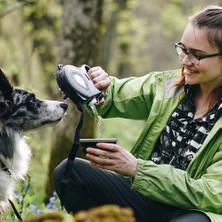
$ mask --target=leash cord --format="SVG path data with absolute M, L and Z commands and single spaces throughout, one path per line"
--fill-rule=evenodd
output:
M 23 220 L 21 216 L 15 206 L 13 202 L 9 199 L 8 200 L 9 202 L 14 211 L 15 214 L 18 220 L 22 222 Z
M 76 128 L 74 136 L 74 141 L 71 150 L 69 154 L 65 168 L 64 173 L 62 177 L 61 184 L 61 196 L 60 198 L 62 208 L 63 206 L 63 202 L 65 194 L 66 188 L 67 182 L 68 184 L 68 179 L 71 174 L 71 170 L 74 163 L 75 158 L 79 147 L 80 131 L 83 125 L 83 116 L 84 118 L 83 108 L 81 103 L 76 104 L 76 105 L 78 109 L 81 113 L 81 116 L 78 124 Z

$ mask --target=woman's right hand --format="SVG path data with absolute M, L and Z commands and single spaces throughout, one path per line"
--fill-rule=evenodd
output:
M 99 90 L 104 91 L 109 87 L 110 83 L 110 81 L 108 73 L 107 73 L 99 66 L 95 66 L 97 67 L 93 67 L 89 69 L 88 74 L 90 78 L 95 85 Z

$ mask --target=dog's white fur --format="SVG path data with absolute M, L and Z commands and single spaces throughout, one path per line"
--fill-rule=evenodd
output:
M 25 131 L 32 130 L 51 123 L 57 123 L 61 120 L 65 113 L 67 108 L 66 104 L 62 102 L 45 100 L 40 100 L 32 93 L 23 89 L 13 88 L 0 68 L 0 206 L 1 210 L 5 210 L 8 205 L 8 198 L 11 198 L 16 182 L 24 178 L 28 170 L 29 162 L 31 156 L 31 152 L 24 136 Z

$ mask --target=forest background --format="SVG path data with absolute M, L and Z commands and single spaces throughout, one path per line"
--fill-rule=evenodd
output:
M 85 64 L 92 66 L 100 65 L 111 75 L 122 78 L 129 76 L 140 76 L 153 71 L 181 68 L 174 47 L 174 43 L 180 40 L 184 28 L 187 22 L 187 18 L 196 10 L 208 4 L 217 4 L 222 5 L 222 0 L 114 0 L 0 0 L 0 65 L 4 70 L 13 85 L 33 91 L 39 97 L 45 99 L 62 100 L 63 96 L 59 91 L 54 78 L 57 71 L 57 64 L 71 64 L 78 66 Z M 56 165 L 62 160 L 67 157 L 72 144 L 74 131 L 80 115 L 73 104 L 69 101 L 69 109 L 63 121 L 57 127 L 44 128 L 36 132 L 31 132 L 27 134 L 29 138 L 28 142 L 33 151 L 33 156 L 30 166 L 28 182 L 23 183 L 16 194 L 17 206 L 24 216 L 37 213 L 46 206 L 53 194 L 52 172 Z M 119 119 L 112 119 L 106 120 L 99 118 L 102 133 L 102 137 L 118 137 L 118 143 L 127 149 L 131 149 L 142 129 L 144 122 L 140 121 Z M 81 134 L 81 138 L 92 138 L 100 136 L 96 127 L 95 118 L 86 116 Z M 31 206 L 30 211 L 26 209 Z M 6 221 L 11 221 L 8 217 Z

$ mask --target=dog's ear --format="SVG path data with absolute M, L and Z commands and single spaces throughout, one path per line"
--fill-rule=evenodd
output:
M 0 88 L 1 96 L 4 97 L 4 100 L 8 100 L 12 101 L 12 96 L 13 88 L 5 74 L 2 68 L 0 68 Z
M 5 74 L 1 67 L 0 70 L 0 116 L 1 116 L 8 112 L 11 106 L 9 105 L 13 103 L 12 95 L 13 89 L 13 88 Z

